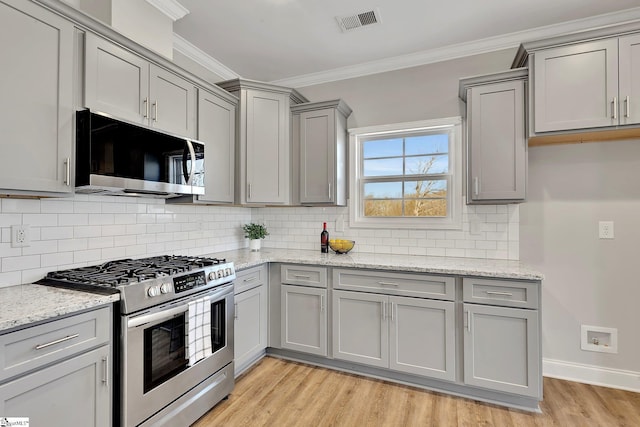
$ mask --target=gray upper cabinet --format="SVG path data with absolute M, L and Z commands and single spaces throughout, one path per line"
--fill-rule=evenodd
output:
M 0 111 L 2 134 L 0 141 L 0 193 L 7 194 L 29 192 L 24 194 L 70 193 L 74 187 L 71 183 L 73 130 L 73 90 L 72 81 L 74 28 L 72 23 L 32 3 L 21 0 L 1 0 L 0 5 L 0 47 L 3 63 L 0 85 Z
M 620 115 L 620 124 L 640 124 L 640 34 L 636 34 L 619 38 L 619 75 Z
M 466 119 L 467 129 L 467 203 L 492 203 L 524 201 L 525 197 L 527 150 L 527 142 L 525 126 L 525 81 L 528 74 L 526 69 L 519 69 L 490 75 L 465 79 L 461 80 L 461 97 L 467 101 L 467 115 Z
M 145 125 L 175 134 L 190 137 L 196 137 L 195 127 L 196 95 L 195 86 L 190 82 L 107 40 L 88 32 L 86 36 L 85 63 L 85 105 L 92 110 L 110 114 L 128 121 Z
M 299 104 L 291 108 L 297 133 L 292 136 L 293 144 L 297 146 L 299 157 L 298 170 L 299 200 L 300 204 L 346 205 L 347 191 L 347 168 L 346 164 L 347 142 L 347 119 L 352 110 L 341 100 L 323 102 Z
M 534 132 L 541 132 L 610 126 L 617 124 L 613 108 L 614 101 L 618 93 L 618 46 L 617 39 L 601 40 L 543 50 L 535 53 L 533 60 L 534 124 Z
M 290 104 L 304 98 L 294 97 L 291 89 L 250 81 L 236 79 L 218 84 L 219 86 L 237 96 L 240 100 L 237 119 L 237 136 L 235 201 L 240 204 L 279 205 L 290 203 L 290 192 Z

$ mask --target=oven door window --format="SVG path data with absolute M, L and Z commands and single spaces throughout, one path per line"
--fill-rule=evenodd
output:
M 188 362 L 185 355 L 186 348 L 185 343 L 185 314 L 150 327 L 144 330 L 144 392 L 146 393 L 166 381 L 174 377 L 187 368 Z
M 226 346 L 226 314 L 225 299 L 224 299 L 211 303 L 211 346 L 213 354 Z

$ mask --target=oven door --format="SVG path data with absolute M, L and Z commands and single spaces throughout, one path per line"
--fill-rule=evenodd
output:
M 138 314 L 123 316 L 122 321 L 123 340 L 121 360 L 122 391 L 121 402 L 123 426 L 136 426 L 181 396 L 228 364 L 233 361 L 233 318 L 234 314 L 233 285 L 230 284 L 180 299 L 151 309 Z M 189 318 L 189 302 L 197 301 L 207 296 L 210 312 L 210 338 L 211 354 L 190 365 L 188 351 L 189 339 L 187 331 Z

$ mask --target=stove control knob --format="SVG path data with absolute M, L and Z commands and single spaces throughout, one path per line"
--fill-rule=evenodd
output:
M 210 279 L 211 281 L 216 279 L 216 275 L 215 271 L 213 271 L 209 273 L 208 277 L 209 281 Z
M 225 271 L 225 276 L 229 276 L 232 275 L 232 271 L 231 268 L 226 268 Z
M 171 288 L 170 284 L 168 283 L 163 283 L 160 287 L 160 293 L 162 294 L 166 294 L 170 292 Z
M 159 295 L 160 291 L 158 286 L 151 286 L 153 287 L 149 287 L 147 291 L 147 295 L 150 297 L 154 297 Z

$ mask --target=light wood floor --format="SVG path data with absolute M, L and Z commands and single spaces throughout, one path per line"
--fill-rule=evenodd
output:
M 541 404 L 542 414 L 529 413 L 396 384 L 269 357 L 267 357 L 238 379 L 232 395 L 202 417 L 194 427 L 275 426 L 359 426 L 367 427 L 380 426 L 390 427 L 401 426 L 581 426 L 640 426 L 640 394 L 544 377 L 544 400 Z

